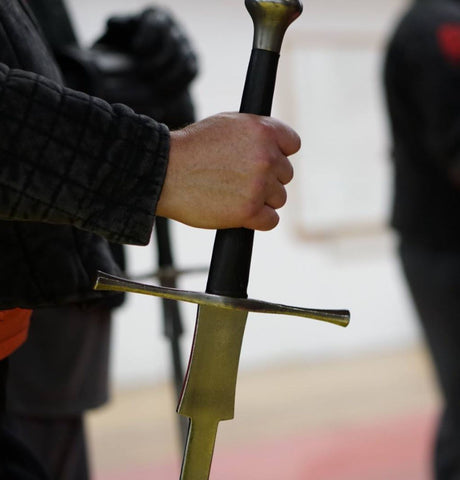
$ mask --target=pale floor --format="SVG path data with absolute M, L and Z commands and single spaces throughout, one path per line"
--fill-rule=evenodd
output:
M 238 382 L 235 419 L 220 424 L 214 458 L 227 455 L 227 463 L 238 462 L 242 456 L 255 452 L 279 451 L 281 463 L 283 454 L 292 464 L 292 445 L 303 442 L 313 456 L 316 445 L 334 449 L 336 459 L 340 458 L 342 475 L 324 472 L 315 475 L 287 474 L 287 480 L 306 478 L 326 480 L 344 479 L 356 460 L 347 455 L 345 446 L 352 448 L 353 441 L 368 456 L 367 463 L 372 464 L 372 451 L 385 449 L 401 464 L 400 478 L 406 480 L 428 479 L 429 451 L 438 399 L 426 353 L 421 346 L 405 350 L 371 354 L 357 358 L 311 365 L 302 364 L 281 366 L 240 374 Z M 160 385 L 150 388 L 115 392 L 110 405 L 91 414 L 89 424 L 93 462 L 97 480 L 119 479 L 178 478 L 174 472 L 182 455 L 180 448 L 174 395 L 169 385 Z M 375 473 L 371 464 L 363 468 L 362 480 L 380 479 L 396 480 L 397 474 L 386 478 L 376 457 Z M 272 468 L 271 476 L 266 473 L 243 475 L 249 479 L 281 478 Z M 366 453 L 373 441 L 376 447 Z M 375 436 L 382 435 L 383 427 L 385 441 Z M 350 478 L 358 480 L 358 476 L 350 473 Z M 385 461 L 385 469 L 392 461 Z M 228 478 L 222 473 L 218 478 Z M 391 453 L 392 448 L 399 450 Z

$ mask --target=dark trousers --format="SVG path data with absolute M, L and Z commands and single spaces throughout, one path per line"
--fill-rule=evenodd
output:
M 9 357 L 9 373 L 7 395 L 7 406 L 8 424 L 11 432 L 21 439 L 42 463 L 51 480 L 87 480 L 90 476 L 84 425 L 84 415 L 89 409 L 102 405 L 108 399 L 108 376 L 111 317 L 109 308 L 80 308 L 76 306 L 62 306 L 54 308 L 40 308 L 33 312 L 27 342 Z
M 8 414 L 8 425 L 10 432 L 23 442 L 32 453 L 39 459 L 49 476 L 51 480 L 89 480 L 87 451 L 85 438 L 84 421 L 82 415 L 44 418 Z
M 433 362 L 437 378 L 444 402 L 443 410 L 439 423 L 434 454 L 434 479 L 439 480 L 460 480 L 460 252 L 450 251 L 440 251 L 403 240 L 400 247 L 400 256 L 403 268 L 423 329 Z
M 13 435 L 7 427 L 5 415 L 6 383 L 8 368 L 8 359 L 0 360 L 0 480 L 50 480 L 39 462 L 25 445 Z

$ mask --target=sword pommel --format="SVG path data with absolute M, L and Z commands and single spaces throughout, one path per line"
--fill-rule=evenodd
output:
M 253 49 L 266 50 L 279 53 L 285 32 L 291 23 L 301 14 L 303 7 L 300 0 L 245 0 L 245 5 L 251 16 L 254 24 L 254 34 Z

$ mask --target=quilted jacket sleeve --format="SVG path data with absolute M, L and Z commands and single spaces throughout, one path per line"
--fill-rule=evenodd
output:
M 9 69 L 6 65 L 0 63 L 0 218 L 72 225 L 101 235 L 117 243 L 145 244 L 149 242 L 156 207 L 166 172 L 169 147 L 169 130 L 149 117 L 135 114 L 130 108 L 120 104 L 110 105 L 102 100 L 61 86 L 41 76 L 20 70 Z

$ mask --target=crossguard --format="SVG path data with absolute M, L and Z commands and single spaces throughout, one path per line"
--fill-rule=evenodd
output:
M 217 307 L 225 309 L 272 314 L 281 314 L 306 318 L 322 321 L 345 327 L 349 324 L 350 318 L 350 312 L 347 310 L 333 310 L 313 309 L 289 306 L 247 298 L 238 298 L 206 293 L 196 292 L 166 287 L 162 287 L 144 284 L 108 274 L 99 270 L 94 289 L 101 290 L 136 293 L 150 295 L 177 301 L 183 301 L 197 304 Z

